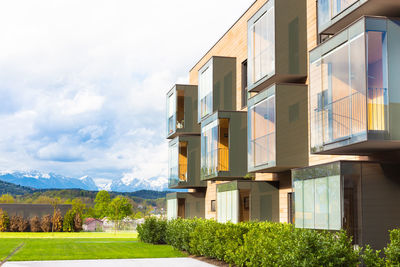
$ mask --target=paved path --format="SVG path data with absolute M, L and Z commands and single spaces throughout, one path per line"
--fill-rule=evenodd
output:
M 210 267 L 215 266 L 192 258 L 162 258 L 160 259 L 125 259 L 103 260 L 88 260 L 48 261 L 31 261 L 11 262 L 7 262 L 1 267 L 134 267 L 158 267 L 162 266 L 181 267 Z

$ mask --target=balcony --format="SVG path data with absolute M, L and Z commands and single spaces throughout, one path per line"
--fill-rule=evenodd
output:
M 197 86 L 193 85 L 175 85 L 167 94 L 167 138 L 172 139 L 180 135 L 200 135 L 200 127 L 196 121 L 197 111 Z
M 326 35 L 334 35 L 361 17 L 366 15 L 375 16 L 384 16 L 393 17 L 400 16 L 400 2 L 397 0 L 318 0 L 318 33 Z
M 229 180 L 242 178 L 247 174 L 246 165 L 247 160 L 246 145 L 246 130 L 247 126 L 246 117 L 246 112 L 234 111 L 227 112 L 219 111 L 210 116 L 201 123 L 202 128 L 201 133 L 201 171 L 200 176 L 202 180 Z
M 185 188 L 195 188 L 206 187 L 206 183 L 201 181 L 200 180 L 200 136 L 179 136 L 169 142 L 168 172 L 168 187 L 172 189 Z
M 198 71 L 198 105 L 199 109 L 198 116 L 198 124 L 200 122 L 218 110 L 223 110 L 227 111 L 236 110 L 236 58 L 226 57 L 220 57 L 214 56 Z
M 247 79 L 249 92 L 258 92 L 275 83 L 292 82 L 297 82 L 302 83 L 306 80 L 307 74 L 307 44 L 306 21 L 306 1 L 290 0 L 281 1 L 273 0 L 269 0 L 255 14 L 248 22 L 248 77 Z
M 298 84 L 275 84 L 267 88 L 248 100 L 248 172 L 279 172 L 289 170 L 296 167 L 304 166 L 308 164 L 307 107 L 307 86 Z
M 247 221 L 270 221 L 279 222 L 279 192 L 277 182 L 251 181 L 233 181 L 217 185 L 217 221 L 223 223 L 230 222 L 235 223 Z
M 205 218 L 205 192 L 176 192 L 174 193 L 170 193 L 166 195 L 167 201 L 167 219 L 170 220 L 178 218 L 188 219 L 193 218 Z
M 400 207 L 392 204 L 400 202 L 400 187 L 398 180 L 400 168 L 398 163 L 383 163 L 356 161 L 340 161 L 336 162 L 292 170 L 292 178 L 295 200 L 295 227 L 300 228 L 327 230 L 335 230 L 345 229 L 353 238 L 354 243 L 362 246 L 368 243 L 376 249 L 384 247 L 389 241 L 388 230 L 397 225 L 400 219 Z
M 400 129 L 397 119 L 400 114 L 400 101 L 399 88 L 400 78 L 398 74 L 400 55 L 398 51 L 398 44 L 400 40 L 400 22 L 384 18 L 364 17 L 348 28 L 310 52 L 310 100 L 311 152 L 318 154 L 340 154 L 367 155 L 375 152 L 400 149 Z

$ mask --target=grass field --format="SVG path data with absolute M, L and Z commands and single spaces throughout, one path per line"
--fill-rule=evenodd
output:
M 167 245 L 153 245 L 140 242 L 137 238 L 128 237 L 128 233 L 118 233 L 117 236 L 110 236 L 104 233 L 56 233 L 53 239 L 51 234 L 41 233 L 2 233 L 0 236 L 0 260 L 4 260 L 13 250 L 23 243 L 22 248 L 17 251 L 8 261 L 43 260 L 61 260 L 84 259 L 113 259 L 136 258 L 153 258 L 176 257 L 183 257 L 187 255 Z
M 0 232 L 0 238 L 137 238 L 137 232 L 116 232 L 118 233 L 110 232 L 66 232 L 45 233 L 41 232 Z

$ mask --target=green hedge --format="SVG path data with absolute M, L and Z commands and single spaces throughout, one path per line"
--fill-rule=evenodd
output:
M 386 258 L 380 258 L 380 251 L 375 251 L 367 246 L 364 250 L 353 249 L 352 241 L 344 231 L 334 232 L 299 229 L 290 224 L 263 222 L 251 222 L 234 224 L 230 223 L 222 224 L 213 220 L 197 219 L 179 219 L 168 221 L 152 218 L 147 218 L 144 224 L 138 227 L 139 237 L 142 241 L 158 244 L 167 243 L 180 250 L 186 251 L 190 254 L 215 258 L 239 266 L 356 266 L 362 262 L 367 266 L 399 266 L 400 258 L 400 230 L 390 231 L 391 242 L 385 250 Z

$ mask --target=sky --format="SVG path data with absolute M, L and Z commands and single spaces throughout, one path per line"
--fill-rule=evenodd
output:
M 148 179 L 154 177 L 167 178 L 168 145 L 165 136 L 165 94 L 176 83 L 187 83 L 189 70 L 247 9 L 255 0 L 176 0 L 162 1 L 148 0 L 144 1 L 128 0 L 5 0 L 0 2 L 0 171 L 22 171 L 37 170 L 43 172 L 52 172 L 76 178 L 88 175 L 100 183 L 122 178 Z

